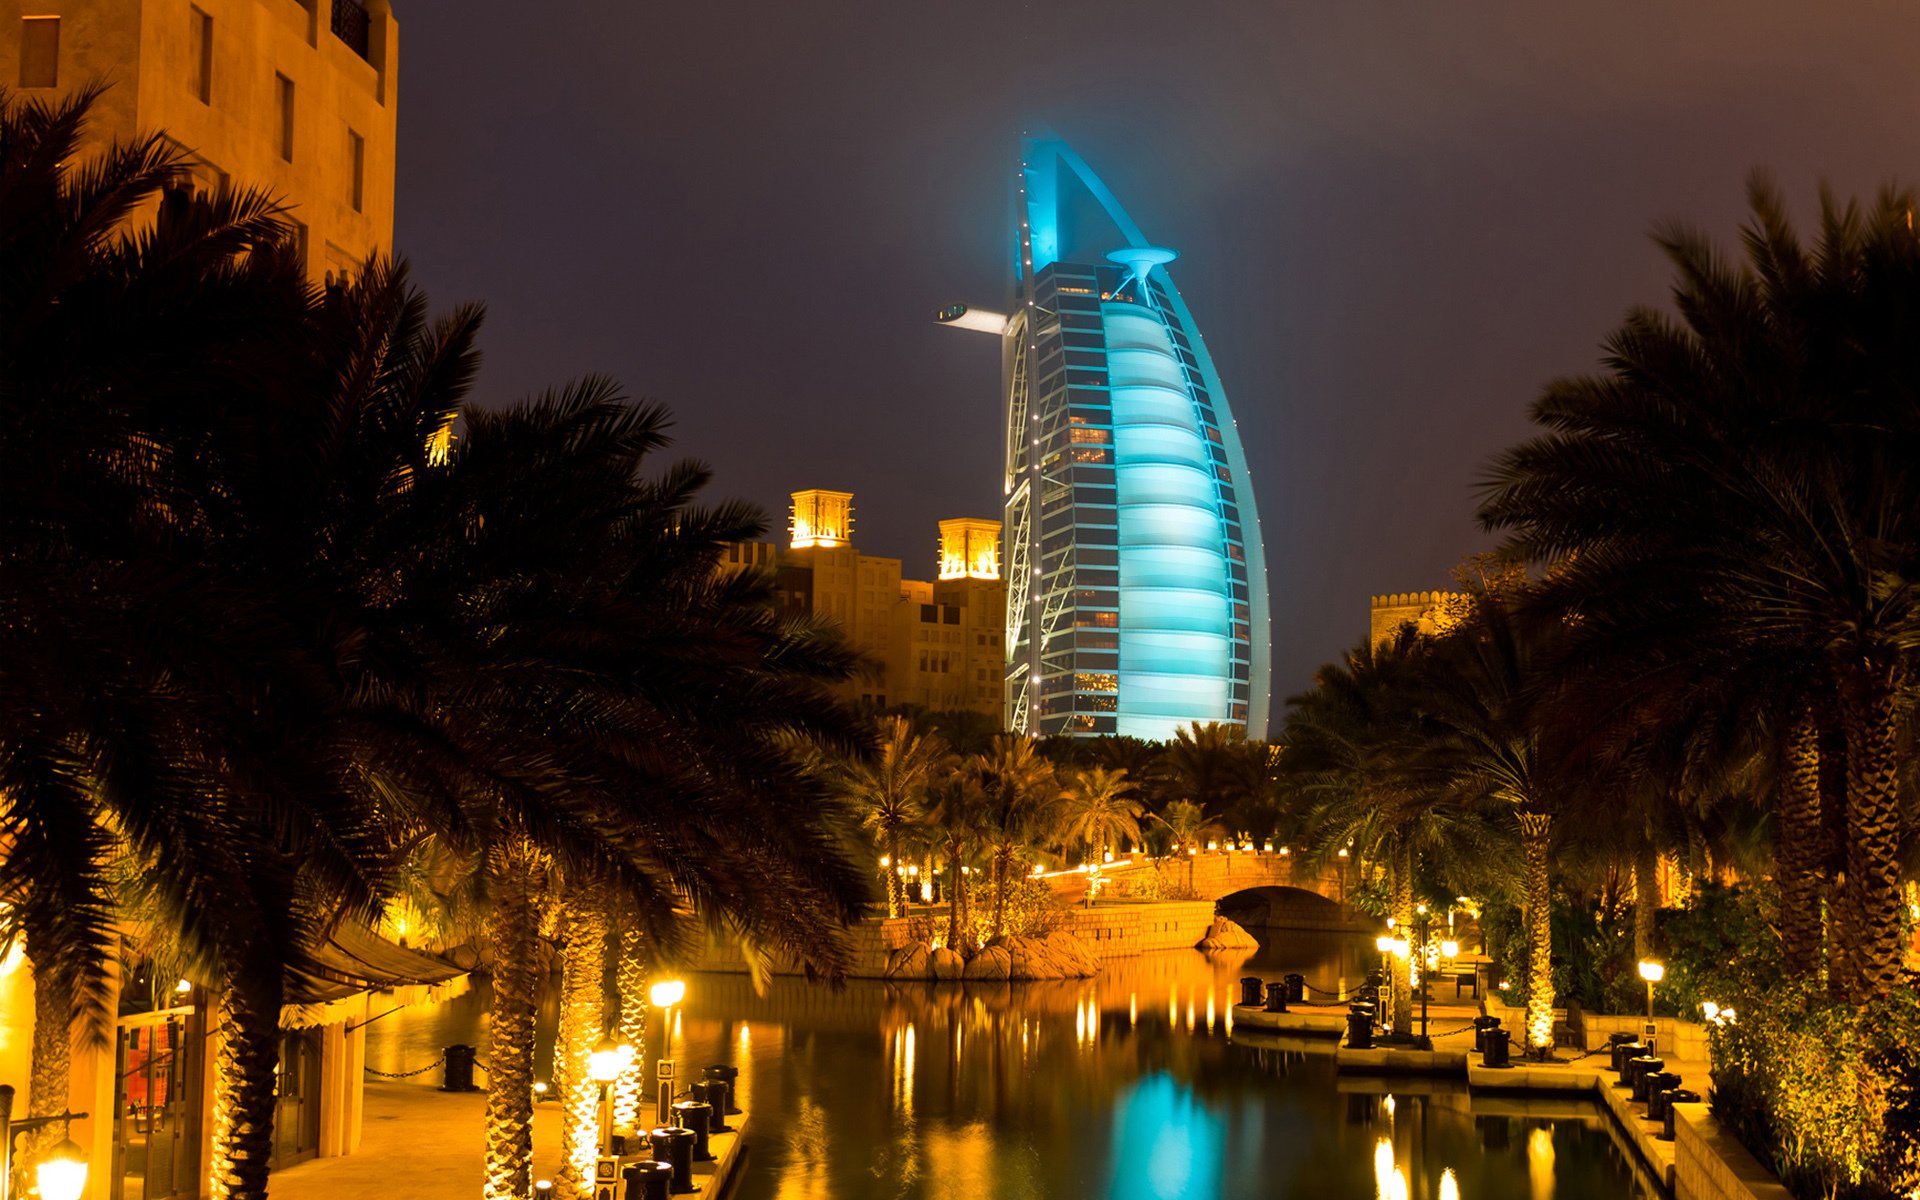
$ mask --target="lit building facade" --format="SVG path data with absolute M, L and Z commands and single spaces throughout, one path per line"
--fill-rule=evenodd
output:
M 903 579 L 901 560 L 862 554 L 853 543 L 854 514 L 852 493 L 811 488 L 792 493 L 787 542 L 731 544 L 721 562 L 722 571 L 760 570 L 772 573 L 779 608 L 831 618 L 864 661 L 860 673 L 838 687 L 844 700 L 874 707 L 918 706 L 933 711 L 974 711 L 998 721 L 1002 718 L 1003 641 L 1006 586 L 1000 574 L 1000 522 L 988 519 L 958 518 L 941 521 L 935 580 Z
M 1265 737 L 1269 710 L 1269 616 L 1263 547 L 1245 457 L 1219 375 L 1167 268 L 1175 253 L 1151 244 L 1088 165 L 1061 141 L 1026 139 L 1017 180 L 1014 307 L 1010 317 L 951 308 L 939 315 L 948 324 L 1001 334 L 1006 392 L 1005 503 L 1007 600 L 1004 699 L 1009 726 L 1038 735 L 1122 735 L 1161 740 L 1193 721 L 1233 724 Z
M 94 106 L 88 142 L 97 147 L 152 131 L 162 132 L 189 152 L 193 188 L 211 191 L 223 184 L 265 188 L 287 205 L 296 246 L 313 280 L 356 274 L 370 253 L 391 251 L 394 213 L 398 28 L 386 0 L 0 0 L 0 80 L 20 98 L 51 99 L 98 80 L 112 83 Z

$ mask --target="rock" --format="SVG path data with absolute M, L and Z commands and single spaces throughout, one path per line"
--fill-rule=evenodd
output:
M 1068 974 L 1067 965 L 1055 954 L 1044 940 L 1032 938 L 1013 938 L 1008 947 L 1011 957 L 1011 978 L 1036 980 L 1065 978 Z
M 926 942 L 915 942 L 899 949 L 890 956 L 886 977 L 909 979 L 926 977 L 929 972 L 929 959 L 932 949 Z
M 1004 946 L 991 946 L 983 949 L 967 962 L 964 971 L 964 978 L 968 980 L 1005 980 L 1011 977 L 1011 955 Z
M 1205 950 L 1256 949 L 1260 943 L 1236 923 L 1229 919 L 1216 916 L 1212 921 L 1205 937 L 1197 944 L 1197 948 Z
M 1083 940 L 1070 933 L 1060 931 L 1049 935 L 1046 940 L 1047 946 L 1056 959 L 1061 962 L 1066 977 L 1085 978 L 1096 974 L 1099 967 L 1099 957 Z
M 962 979 L 965 968 L 965 960 L 956 952 L 944 946 L 932 950 L 928 958 L 928 970 L 930 978 L 941 981 Z

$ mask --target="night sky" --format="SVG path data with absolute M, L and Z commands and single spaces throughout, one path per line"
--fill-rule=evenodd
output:
M 1808 221 L 1819 179 L 1850 195 L 1896 180 L 1920 184 L 1920 4 L 1706 3 L 1168 3 L 574 3 L 396 0 L 401 27 L 398 246 L 439 306 L 480 298 L 490 310 L 481 400 L 501 404 L 586 372 L 606 373 L 676 413 L 676 453 L 712 464 L 717 494 L 753 499 L 782 527 L 786 492 L 811 485 L 856 492 L 856 544 L 930 578 L 939 517 L 1000 514 L 1000 378 L 993 339 L 936 327 L 931 313 L 950 301 L 1006 308 L 1009 195 L 1020 130 L 1045 123 L 1080 150 L 1152 238 L 1182 251 L 1173 273 L 1215 355 L 1246 445 L 1262 517 L 1274 606 L 1275 705 L 1365 632 L 1368 594 L 1446 586 L 1449 566 L 1490 543 L 1472 522 L 1472 485 L 1490 455 L 1525 434 L 1524 409 L 1548 378 L 1593 367 L 1599 341 L 1631 303 L 1664 302 L 1668 276 L 1646 233 L 1657 221 L 1684 219 L 1732 245 L 1751 168 L 1770 167 Z

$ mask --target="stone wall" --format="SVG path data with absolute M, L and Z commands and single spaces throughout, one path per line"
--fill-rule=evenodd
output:
M 1669 1017 L 1655 1017 L 1657 1051 L 1663 1055 L 1690 1061 L 1706 1061 L 1710 1059 L 1706 1026 Z M 1587 1013 L 1582 1016 L 1585 1050 L 1604 1049 L 1608 1043 L 1608 1036 L 1616 1032 L 1632 1034 L 1639 1038 L 1646 1023 L 1645 1016 L 1606 1015 Z
M 1684 1105 L 1676 1109 L 1673 1189 L 1676 1200 L 1792 1200 L 1791 1193 L 1729 1133 L 1722 1129 L 1702 1105 Z

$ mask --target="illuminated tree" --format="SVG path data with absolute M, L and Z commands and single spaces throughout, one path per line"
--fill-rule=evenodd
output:
M 1131 795 L 1136 789 L 1123 770 L 1115 771 L 1095 767 L 1071 772 L 1066 777 L 1061 826 L 1062 845 L 1070 847 L 1084 847 L 1090 851 L 1093 862 L 1099 863 L 1104 851 L 1116 848 L 1122 840 L 1137 843 L 1141 835 L 1140 821 L 1143 805 Z
M 904 837 L 922 820 L 927 789 L 948 752 L 945 743 L 937 734 L 918 734 L 908 719 L 894 715 L 882 723 L 880 748 L 874 757 L 861 756 L 838 764 L 836 779 L 848 798 L 864 810 L 860 823 L 875 836 L 885 853 L 885 872 L 889 917 L 904 916 L 909 901 L 904 874 Z
M 968 760 L 965 769 L 981 796 L 981 827 L 991 858 L 994 908 L 990 937 L 1004 934 L 1007 894 L 1020 855 L 1031 843 L 1048 841 L 1059 811 L 1060 787 L 1052 765 L 1041 757 L 1032 738 L 1006 733 L 994 739 L 990 753 Z

